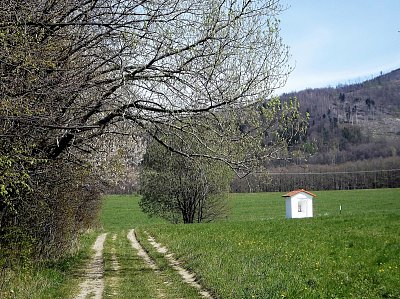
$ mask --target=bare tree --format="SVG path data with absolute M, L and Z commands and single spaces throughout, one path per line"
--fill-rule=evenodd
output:
M 42 63 L 25 64 L 24 69 L 31 71 L 40 79 L 31 86 L 10 90 L 6 82 L 5 95 L 11 101 L 28 95 L 34 95 L 54 108 L 32 118 L 19 114 L 18 121 L 34 121 L 37 125 L 51 130 L 51 139 L 46 134 L 45 151 L 49 157 L 55 158 L 71 147 L 89 151 L 93 138 L 112 131 L 116 122 L 127 121 L 135 128 L 134 133 L 147 133 L 155 137 L 160 130 L 168 130 L 177 134 L 183 130 L 195 134 L 200 113 L 202 117 L 217 118 L 215 111 L 229 108 L 236 109 L 268 98 L 274 89 L 284 84 L 288 72 L 287 63 L 288 53 L 280 38 L 277 16 L 281 9 L 278 0 L 261 1 L 211 0 L 207 1 L 185 0 L 123 1 L 119 0 L 77 1 L 24 1 L 14 0 L 3 7 L 1 27 L 3 32 L 24 32 L 24 39 L 29 41 L 29 47 L 24 48 L 24 57 L 34 57 Z M 11 42 L 5 55 L 11 55 L 13 48 Z M 13 60 L 8 68 L 16 66 Z

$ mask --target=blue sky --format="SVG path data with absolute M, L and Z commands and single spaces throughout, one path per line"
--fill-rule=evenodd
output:
M 290 47 L 291 58 L 290 63 L 295 68 L 290 76 L 286 85 L 280 92 L 287 92 L 309 88 L 335 86 L 339 83 L 350 83 L 362 81 L 382 72 L 387 72 L 400 67 L 400 0 L 301 0 L 281 0 L 282 4 L 289 8 L 280 15 L 281 23 L 281 35 L 285 44 Z

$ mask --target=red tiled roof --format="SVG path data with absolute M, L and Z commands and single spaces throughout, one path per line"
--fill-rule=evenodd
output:
M 316 197 L 316 195 L 310 192 L 303 189 L 297 189 L 299 190 L 294 190 L 284 195 L 281 196 L 284 197 L 291 197 L 299 193 L 303 192 L 308 194 L 314 197 Z

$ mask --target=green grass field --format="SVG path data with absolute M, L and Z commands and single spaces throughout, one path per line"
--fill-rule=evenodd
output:
M 339 206 L 342 205 L 342 215 L 380 214 L 391 213 L 400 213 L 400 189 L 376 189 L 374 190 L 329 191 L 312 192 L 318 196 L 314 200 L 314 214 L 316 217 L 325 216 L 340 216 Z M 283 193 L 273 192 L 268 193 L 243 193 L 231 194 L 231 214 L 228 220 L 231 221 L 254 220 L 285 219 L 285 207 L 284 198 L 282 198 Z
M 3 295 L 7 298 L 72 298 L 77 292 L 84 264 L 89 260 L 91 252 L 90 247 L 99 233 L 107 232 L 108 236 L 104 246 L 105 282 L 104 298 L 156 298 L 162 293 L 165 299 L 182 298 L 189 299 L 200 298 L 196 290 L 181 281 L 180 276 L 168 264 L 163 256 L 155 251 L 147 240 L 149 233 L 172 251 L 183 266 L 196 273 L 200 283 L 217 298 L 400 298 L 400 189 L 381 189 L 374 190 L 332 191 L 318 192 L 314 202 L 314 218 L 304 219 L 285 219 L 285 204 L 281 193 L 232 194 L 230 198 L 231 213 L 227 219 L 216 223 L 184 225 L 171 225 L 160 219 L 147 217 L 140 211 L 138 196 L 109 196 L 105 198 L 101 218 L 102 228 L 87 234 L 82 238 L 82 246 L 79 254 L 53 264 L 43 265 L 7 277 L 9 287 Z M 150 271 L 132 248 L 126 236 L 128 229 L 136 228 L 139 240 L 159 267 L 158 272 Z M 119 261 L 120 270 L 116 271 L 112 265 L 114 257 Z M 342 204 L 342 213 L 338 212 Z
M 209 224 L 179 225 L 160 224 L 143 226 L 138 230 L 144 239 L 144 230 L 148 232 L 164 245 L 171 249 L 188 268 L 197 273 L 200 280 L 218 298 L 400 298 L 400 189 L 385 189 L 383 190 L 366 190 L 318 192 L 315 201 L 315 219 L 285 219 L 284 202 L 280 193 L 233 194 L 231 198 L 232 212 L 227 221 Z M 339 204 L 344 208 L 339 215 Z

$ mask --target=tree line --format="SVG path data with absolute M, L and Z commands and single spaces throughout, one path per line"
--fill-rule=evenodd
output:
M 400 162 L 398 157 L 391 157 L 366 161 L 351 162 L 333 166 L 322 165 L 294 166 L 286 168 L 275 168 L 270 172 L 254 173 L 242 179 L 236 177 L 232 182 L 231 187 L 233 192 L 285 192 L 301 188 L 309 190 L 337 190 L 360 189 L 387 188 L 400 188 Z

